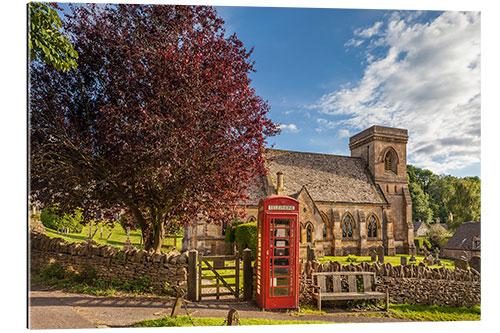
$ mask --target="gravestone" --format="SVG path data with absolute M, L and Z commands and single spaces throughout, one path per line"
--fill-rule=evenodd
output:
M 384 256 L 384 247 L 385 246 L 381 245 L 377 248 L 378 262 L 380 263 L 384 263 L 385 259 Z
M 410 252 L 411 256 L 409 260 L 410 263 L 415 263 L 416 261 L 415 255 L 416 249 L 415 245 L 411 245 L 410 248 Z
M 476 270 L 476 271 L 480 273 L 481 272 L 480 268 L 481 264 L 481 260 L 480 256 L 472 256 L 472 257 L 469 263 L 470 267 Z
M 371 257 L 371 261 L 374 262 L 377 260 L 377 251 L 373 249 L 370 252 Z
M 454 264 L 455 262 L 455 268 L 458 268 L 464 270 L 468 270 L 468 261 L 463 259 L 462 257 L 460 258 L 455 259 Z
M 131 242 L 129 236 L 130 238 L 130 227 L 127 227 L 127 238 L 125 243 L 123 247 L 123 249 L 124 251 L 129 250 L 133 248 L 133 246 Z
M 407 257 L 403 256 L 401 257 L 400 258 L 400 262 L 401 266 L 406 266 L 407 264 Z
M 317 259 L 316 256 L 316 250 L 309 245 L 307 247 L 307 259 L 308 261 L 312 261 Z

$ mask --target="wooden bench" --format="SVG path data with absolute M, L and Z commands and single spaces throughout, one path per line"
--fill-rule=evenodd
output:
M 377 287 L 382 286 L 376 283 L 375 278 L 375 273 L 371 272 L 321 272 L 312 274 L 312 282 L 313 290 L 312 297 L 316 300 L 318 309 L 321 312 L 321 304 L 322 300 L 353 300 L 376 299 L 385 299 L 385 309 L 387 312 L 389 305 L 389 296 L 388 289 L 385 285 L 385 292 L 376 291 Z M 344 279 L 344 287 L 342 282 Z

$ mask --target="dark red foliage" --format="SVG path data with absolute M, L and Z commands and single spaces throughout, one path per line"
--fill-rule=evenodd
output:
M 245 189 L 258 175 L 264 173 L 262 152 L 266 137 L 277 134 L 277 127 L 266 117 L 269 107 L 250 86 L 249 73 L 254 70 L 249 53 L 235 35 L 228 37 L 224 35 L 223 22 L 211 7 L 127 5 L 101 7 L 91 5 L 74 8 L 64 26 L 78 55 L 78 68 L 65 73 L 55 71 L 41 63 L 32 63 L 30 70 L 30 147 L 31 197 L 45 204 L 59 202 L 63 212 L 78 207 L 84 208 L 86 217 L 110 217 L 122 208 L 130 213 L 148 238 L 145 244 L 157 250 L 166 228 L 180 226 L 199 219 L 219 223 L 237 216 L 236 204 L 245 197 Z

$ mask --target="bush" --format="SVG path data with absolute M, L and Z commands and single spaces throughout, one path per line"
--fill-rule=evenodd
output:
M 357 262 L 357 257 L 353 255 L 348 255 L 346 259 L 346 262 L 352 263 Z
M 44 207 L 41 213 L 40 218 L 42 223 L 45 227 L 57 230 L 64 228 L 68 228 L 70 232 L 75 233 L 79 233 L 83 230 L 83 225 L 81 224 L 83 220 L 82 212 L 80 209 L 76 209 L 72 214 L 65 214 L 59 217 L 59 209 L 57 204 L 45 207 Z
M 228 243 L 234 243 L 235 241 L 235 231 L 237 226 L 242 224 L 242 222 L 236 219 L 231 223 L 226 226 L 225 242 Z
M 235 229 L 235 241 L 237 245 L 238 250 L 240 253 L 246 248 L 252 249 L 252 256 L 255 260 L 256 255 L 256 251 L 257 227 L 257 222 L 249 222 L 251 223 L 239 224 Z
M 430 250 L 432 248 L 432 244 L 426 239 L 422 238 L 415 238 L 414 241 L 414 243 L 417 249 L 423 250 L 424 249 Z

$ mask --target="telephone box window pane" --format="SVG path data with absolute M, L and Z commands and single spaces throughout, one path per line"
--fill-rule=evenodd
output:
M 289 256 L 289 249 L 287 248 L 275 248 L 274 251 L 274 256 L 277 257 L 285 257 Z
M 287 276 L 286 278 L 276 278 L 276 285 L 279 286 L 289 286 L 290 284 L 289 285 L 290 280 Z
M 275 219 L 275 226 L 278 227 L 289 227 L 290 225 L 290 220 L 288 219 Z
M 288 276 L 290 272 L 289 273 L 289 268 L 275 268 L 274 271 L 274 276 Z
M 289 258 L 275 258 L 274 261 L 274 266 L 289 266 Z
M 281 237 L 288 238 L 290 235 L 290 230 L 288 229 L 274 229 L 273 235 L 275 236 L 273 237 Z
M 272 288 L 274 292 L 274 296 L 288 296 L 289 292 L 289 288 Z
M 288 247 L 289 245 L 289 241 L 286 239 L 275 239 L 274 242 L 274 247 Z

